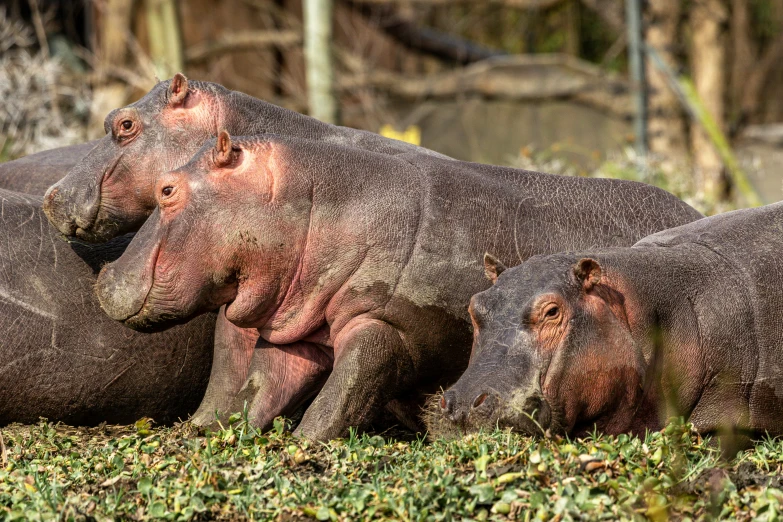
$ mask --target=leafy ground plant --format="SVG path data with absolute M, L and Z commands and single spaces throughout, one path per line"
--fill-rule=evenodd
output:
M 186 423 L 172 428 L 153 428 L 146 419 L 133 426 L 104 426 L 84 429 L 42 422 L 33 426 L 12 425 L 2 430 L 5 451 L 0 455 L 0 519 L 5 520 L 367 520 L 580 520 L 708 519 L 777 520 L 783 507 L 780 472 L 783 461 L 783 443 L 768 439 L 729 462 L 721 461 L 718 450 L 680 421 L 643 437 L 594 435 L 583 439 L 534 439 L 503 431 L 473 435 L 457 440 L 409 440 L 352 434 L 349 438 L 324 444 L 311 443 L 291 437 L 283 420 L 278 420 L 270 433 L 259 433 L 236 414 L 226 428 L 201 434 Z

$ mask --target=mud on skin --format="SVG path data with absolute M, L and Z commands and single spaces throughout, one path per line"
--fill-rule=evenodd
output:
M 459 381 L 430 405 L 429 423 L 432 434 L 459 433 L 497 425 L 510 426 L 524 433 L 558 432 L 579 435 L 594 428 L 610 434 L 660 429 L 664 420 L 673 415 L 687 417 L 701 433 L 718 435 L 729 454 L 756 436 L 783 434 L 783 357 L 783 326 L 779 320 L 783 307 L 783 289 L 780 285 L 783 214 L 783 203 L 722 214 L 649 236 L 632 247 L 533 257 L 521 265 L 504 271 L 493 257 L 487 257 L 487 270 L 497 281 L 493 287 L 472 297 L 470 312 L 475 327 L 473 353 L 469 367 Z
M 364 426 L 381 406 L 393 399 L 415 397 L 454 381 L 467 364 L 470 351 L 470 322 L 465 306 L 471 295 L 487 287 L 480 256 L 489 248 L 507 259 L 521 260 L 533 254 L 601 244 L 628 245 L 650 233 L 699 218 L 699 213 L 664 191 L 634 182 L 563 177 L 449 160 L 416 152 L 391 156 L 330 144 L 273 135 L 232 140 L 225 132 L 202 149 L 187 165 L 159 178 L 155 191 L 158 206 L 121 258 L 103 269 L 96 287 L 102 307 L 112 317 L 138 329 L 156 329 L 188 320 L 198 314 L 225 304 L 225 318 L 241 327 L 257 329 L 266 344 L 253 355 L 266 360 L 252 371 L 252 420 L 263 427 L 315 395 L 297 431 L 316 440 L 345 435 L 349 426 Z
M 134 332 L 111 320 L 100 309 L 93 289 L 98 271 L 102 265 L 119 257 L 130 240 L 125 236 L 101 245 L 94 246 L 66 242 L 47 222 L 42 210 L 42 199 L 0 189 L 0 333 L 0 425 L 16 422 L 35 423 L 41 417 L 74 425 L 95 425 L 103 422 L 128 424 L 147 416 L 164 423 L 186 418 L 193 412 L 203 395 L 209 373 L 215 320 L 213 313 L 163 333 L 151 335 Z

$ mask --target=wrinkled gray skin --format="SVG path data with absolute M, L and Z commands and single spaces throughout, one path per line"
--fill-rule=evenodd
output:
M 185 164 L 207 139 L 216 137 L 221 128 L 238 135 L 269 133 L 301 137 L 346 145 L 391 155 L 416 150 L 426 154 L 444 157 L 432 151 L 365 131 L 331 125 L 210 82 L 190 81 L 178 74 L 174 79 L 159 83 L 145 96 L 131 105 L 111 112 L 105 120 L 106 136 L 97 142 L 97 146 L 60 181 L 50 188 L 45 198 L 44 209 L 51 223 L 67 236 L 75 236 L 86 241 L 99 242 L 139 229 L 156 206 L 154 186 L 158 176 Z M 197 426 L 213 423 L 217 412 L 225 413 L 245 380 L 258 337 L 255 331 L 242 331 L 225 321 L 224 313 L 219 313 L 212 378 L 203 403 L 192 419 Z M 123 128 L 124 121 L 133 127 L 128 131 Z
M 610 434 L 659 429 L 670 415 L 683 415 L 703 434 L 721 434 L 731 453 L 752 436 L 783 434 L 783 289 L 780 276 L 783 272 L 783 203 L 772 205 L 722 214 L 649 236 L 630 248 L 610 249 L 537 257 L 502 273 L 492 288 L 473 297 L 471 308 L 476 328 L 472 360 L 468 370 L 440 401 L 441 410 L 430 419 L 435 433 L 475 429 L 498 424 L 529 433 L 541 432 L 524 414 L 533 416 L 544 431 L 581 434 L 595 426 Z M 557 320 L 543 318 L 550 302 L 559 307 Z
M 98 270 L 105 263 L 119 257 L 129 240 L 126 236 L 98 246 L 69 243 L 48 223 L 42 211 L 41 198 L 0 190 L 0 362 L 0 425 L 12 422 L 35 422 L 42 417 L 71 424 L 130 423 L 147 415 L 160 423 L 188 417 L 203 395 L 209 373 L 215 317 L 211 314 L 163 333 L 145 334 L 134 332 L 111 320 L 101 311 L 93 290 Z
M 534 254 L 599 245 L 629 245 L 645 235 L 699 218 L 701 214 L 671 195 L 654 187 L 626 181 L 555 176 L 513 169 L 445 160 L 417 153 L 388 156 L 335 145 L 278 136 L 230 139 L 223 136 L 203 148 L 187 165 L 159 179 L 157 190 L 159 207 L 134 238 L 123 257 L 103 269 L 96 287 L 102 307 L 109 315 L 136 329 L 158 329 L 184 322 L 206 310 L 225 304 L 225 315 L 234 325 L 258 329 L 262 339 L 272 344 L 257 352 L 265 363 L 254 366 L 245 389 L 251 399 L 250 420 L 266 428 L 276 415 L 291 413 L 308 398 L 315 396 L 296 433 L 319 440 L 342 436 L 350 426 L 364 427 L 389 400 L 415 397 L 455 381 L 468 363 L 472 335 L 466 307 L 471 295 L 487 287 L 481 257 L 486 250 L 497 252 L 505 259 L 521 261 Z
M 88 154 L 98 141 L 91 141 L 86 143 L 53 149 L 26 156 L 16 160 L 3 163 L 0 163 L 0 189 L 10 190 L 27 194 L 43 196 L 50 186 L 62 179 L 71 168 Z

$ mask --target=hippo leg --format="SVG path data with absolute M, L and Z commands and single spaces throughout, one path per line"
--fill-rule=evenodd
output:
M 309 342 L 300 342 L 284 345 L 275 345 L 260 339 L 254 352 L 247 380 L 235 398 L 231 408 L 232 412 L 242 412 L 247 402 L 248 418 L 253 425 L 263 429 L 270 428 L 275 417 L 292 413 L 307 400 L 319 392 L 332 369 L 332 357 L 317 345 Z
M 205 395 L 198 409 L 190 421 L 197 426 L 207 426 L 231 413 L 231 408 L 236 397 L 248 375 L 254 350 L 259 337 L 257 329 L 246 329 L 235 326 L 225 318 L 225 305 L 219 312 L 215 332 L 213 362 L 209 381 Z
M 361 318 L 355 320 L 354 325 L 347 325 L 335 341 L 336 358 L 333 370 L 322 390 L 307 410 L 294 435 L 316 440 L 325 440 L 345 436 L 349 427 L 365 428 L 372 421 L 382 407 L 399 392 L 407 389 L 415 377 L 410 358 L 399 332 L 387 323 L 378 320 Z

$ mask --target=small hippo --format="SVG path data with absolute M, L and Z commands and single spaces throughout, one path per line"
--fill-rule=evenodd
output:
M 92 141 L 86 143 L 53 149 L 26 156 L 16 160 L 0 163 L 0 189 L 9 190 L 34 195 L 43 196 L 51 185 L 62 179 L 73 166 L 87 155 L 98 142 Z
M 255 328 L 269 345 L 256 352 L 264 361 L 249 378 L 251 420 L 264 428 L 278 415 L 288 413 L 315 395 L 296 433 L 321 440 L 344 435 L 350 426 L 365 426 L 387 401 L 409 399 L 454 381 L 467 365 L 472 341 L 466 306 L 470 296 L 488 285 L 477 257 L 488 248 L 507 258 L 523 260 L 533 254 L 589 245 L 629 245 L 651 232 L 696 219 L 701 215 L 668 193 L 643 184 L 626 181 L 555 176 L 507 168 L 457 162 L 415 152 L 391 156 L 315 141 L 272 135 L 232 139 L 223 132 L 182 167 L 159 178 L 155 191 L 158 206 L 120 259 L 102 269 L 96 288 L 102 307 L 113 318 L 140 330 L 156 330 L 187 321 L 200 313 L 224 305 L 227 319 L 240 327 Z
M 502 426 L 532 434 L 546 432 L 579 435 L 594 429 L 611 434 L 659 429 L 670 415 L 685 416 L 701 434 L 721 433 L 736 437 L 783 434 L 783 287 L 780 276 L 783 272 L 783 203 L 714 216 L 644 238 L 631 248 L 615 248 L 534 257 L 507 271 L 492 255 L 485 258 L 486 271 L 496 284 L 471 298 L 470 313 L 475 328 L 472 361 L 463 376 L 437 400 L 429 415 L 429 431 L 435 435 Z
M 93 290 L 98 270 L 104 264 L 117 258 L 129 242 L 129 237 L 121 237 L 97 246 L 66 242 L 54 228 L 50 227 L 42 210 L 42 199 L 0 189 L 0 399 L 0 425 L 15 422 L 37 422 L 40 417 L 76 425 L 109 423 L 130 423 L 147 415 L 159 422 L 170 422 L 191 415 L 203 395 L 210 370 L 215 317 L 211 314 L 163 333 L 145 334 L 134 332 L 111 320 L 101 311 Z

